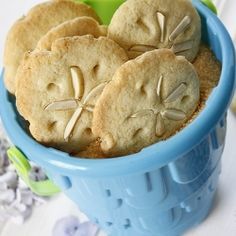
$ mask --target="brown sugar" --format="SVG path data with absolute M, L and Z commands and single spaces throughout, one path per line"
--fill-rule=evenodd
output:
M 184 125 L 181 129 L 176 132 L 178 132 L 192 122 L 204 108 L 207 100 L 212 91 L 218 84 L 220 78 L 221 70 L 221 64 L 216 58 L 214 54 L 210 49 L 208 46 L 202 44 L 200 47 L 199 52 L 193 64 L 198 74 L 200 82 L 200 99 L 198 108 L 196 110 L 191 118 Z M 88 146 L 86 150 L 81 152 L 74 156 L 93 159 L 98 158 L 105 158 L 107 157 L 102 151 L 100 147 L 100 142 L 101 141 L 97 140 L 93 143 Z
M 106 156 L 103 152 L 101 148 L 100 143 L 101 143 L 99 139 L 97 140 L 96 141 L 91 143 L 84 151 L 82 151 L 75 155 L 75 157 L 80 157 L 84 158 L 93 159 L 106 158 Z
M 198 74 L 200 82 L 200 100 L 199 105 L 197 109 L 190 120 L 188 121 L 184 127 L 195 119 L 199 113 L 204 107 L 206 102 L 212 91 L 218 84 L 220 78 L 221 72 L 221 64 L 216 58 L 214 54 L 210 49 L 210 48 L 205 45 L 201 45 L 198 55 L 193 64 Z
M 199 77 L 200 83 L 201 101 L 203 98 L 205 102 L 207 98 L 208 98 L 213 88 L 216 87 L 219 81 L 221 72 L 221 66 L 220 62 L 216 59 L 213 53 L 207 46 L 203 45 L 200 48 L 198 55 L 193 64 L 197 72 Z M 202 103 L 202 101 L 199 102 Z

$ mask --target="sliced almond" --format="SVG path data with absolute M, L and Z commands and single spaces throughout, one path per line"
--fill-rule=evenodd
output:
M 74 128 L 82 113 L 83 109 L 82 107 L 78 107 L 72 116 L 67 125 L 64 132 L 64 137 L 65 141 L 68 141 Z
M 174 41 L 178 36 L 188 28 L 191 23 L 191 18 L 189 16 L 185 16 L 182 20 L 173 31 L 170 35 L 169 38 L 170 41 Z
M 183 111 L 175 109 L 166 109 L 166 110 L 162 112 L 162 116 L 165 118 L 176 121 L 184 120 L 186 118 L 186 114 Z
M 162 88 L 163 76 L 161 75 L 158 81 L 157 89 L 156 93 L 157 91 L 157 95 L 160 101 L 161 101 L 161 90 Z
M 163 13 L 157 12 L 157 16 L 158 24 L 159 24 L 161 33 L 160 42 L 164 42 L 165 30 L 165 15 L 161 14 Z
M 185 83 L 181 83 L 178 87 L 173 90 L 164 101 L 164 102 L 168 103 L 176 101 L 180 96 L 182 96 L 184 91 L 186 90 L 187 86 Z
M 171 49 L 174 53 L 178 53 L 183 52 L 192 48 L 193 46 L 193 41 L 191 40 L 187 40 L 189 41 L 181 42 L 183 43 L 173 44 L 173 47 L 172 45 Z
M 77 106 L 77 101 L 74 99 L 68 99 L 70 100 L 66 100 L 56 101 L 49 104 L 43 109 L 45 110 L 55 111 L 66 110 L 75 109 Z
M 73 85 L 75 99 L 81 99 L 83 97 L 84 91 L 84 79 L 83 74 L 81 70 L 78 66 L 72 66 L 70 69 L 72 81 L 72 85 Z
M 100 95 L 107 84 L 107 82 L 106 82 L 99 84 L 99 85 L 92 89 L 88 95 L 86 97 L 83 104 L 86 105 L 87 105 L 87 104 L 89 101 L 91 104 L 91 100 L 95 98 L 96 98 L 97 95 Z M 93 105 L 95 105 L 94 103 Z

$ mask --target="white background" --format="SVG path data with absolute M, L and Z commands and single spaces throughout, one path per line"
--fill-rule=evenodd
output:
M 185 235 L 190 236 L 236 236 L 236 142 L 236 118 L 229 111 L 228 120 L 228 128 L 225 151 L 223 157 L 223 168 L 214 208 L 205 222 Z M 71 202 L 62 195 L 59 196 L 42 207 L 37 208 L 29 221 L 28 220 L 24 226 L 17 226 L 9 222 L 5 223 L 4 225 L 0 223 L 0 236 L 51 236 L 52 226 L 58 218 L 72 214 L 79 214 L 72 202 Z M 36 0 L 1 0 L 0 15 L 0 66 L 2 66 L 2 57 L 6 33 L 15 20 L 27 12 L 29 8 L 42 1 Z M 236 0 L 215 0 L 216 3 L 220 12 L 219 15 L 227 26 L 233 38 L 236 40 L 236 22 L 235 18 L 236 8 Z

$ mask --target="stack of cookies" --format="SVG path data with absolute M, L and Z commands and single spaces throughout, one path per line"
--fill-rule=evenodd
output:
M 66 0 L 55 0 L 35 6 L 27 15 L 16 22 L 10 31 L 7 38 L 4 57 L 5 77 L 5 84 L 10 93 L 16 96 L 16 103 L 18 111 L 29 124 L 29 129 L 33 137 L 39 142 L 47 146 L 56 148 L 74 155 L 92 158 L 121 156 L 137 152 L 143 148 L 159 141 L 164 140 L 175 134 L 188 123 L 199 108 L 201 97 L 201 77 L 207 78 L 208 72 L 207 67 L 200 71 L 191 63 L 201 64 L 198 59 L 201 35 L 201 22 L 198 14 L 189 0 L 127 0 L 115 13 L 108 27 L 100 25 L 100 21 L 94 10 L 87 5 Z M 208 61 L 214 61 L 214 57 L 207 48 L 208 57 Z M 212 80 L 219 77 L 220 67 L 215 62 L 218 72 Z M 218 83 L 210 83 L 212 87 L 206 87 L 209 91 Z

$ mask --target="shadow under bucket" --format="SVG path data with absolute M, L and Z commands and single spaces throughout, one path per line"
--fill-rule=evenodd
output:
M 224 148 L 226 128 L 226 113 L 234 91 L 235 77 L 235 56 L 233 44 L 229 35 L 222 23 L 212 12 L 199 1 L 193 1 L 202 19 L 203 41 L 208 44 L 222 64 L 221 78 L 219 83 L 210 96 L 204 109 L 195 120 L 180 132 L 166 141 L 158 143 L 144 149 L 137 154 L 111 159 L 93 160 L 74 158 L 63 152 L 50 148 L 46 148 L 35 141 L 24 129 L 24 125 L 15 108 L 15 100 L 9 95 L 4 86 L 2 77 L 0 81 L 0 112 L 3 125 L 12 143 L 18 148 L 31 160 L 43 168 L 48 174 L 51 180 L 85 212 L 89 218 L 101 226 L 105 231 L 114 236 L 151 236 L 164 235 L 175 236 L 180 235 L 191 227 L 201 222 L 209 213 L 216 190 L 221 167 L 221 156 Z

